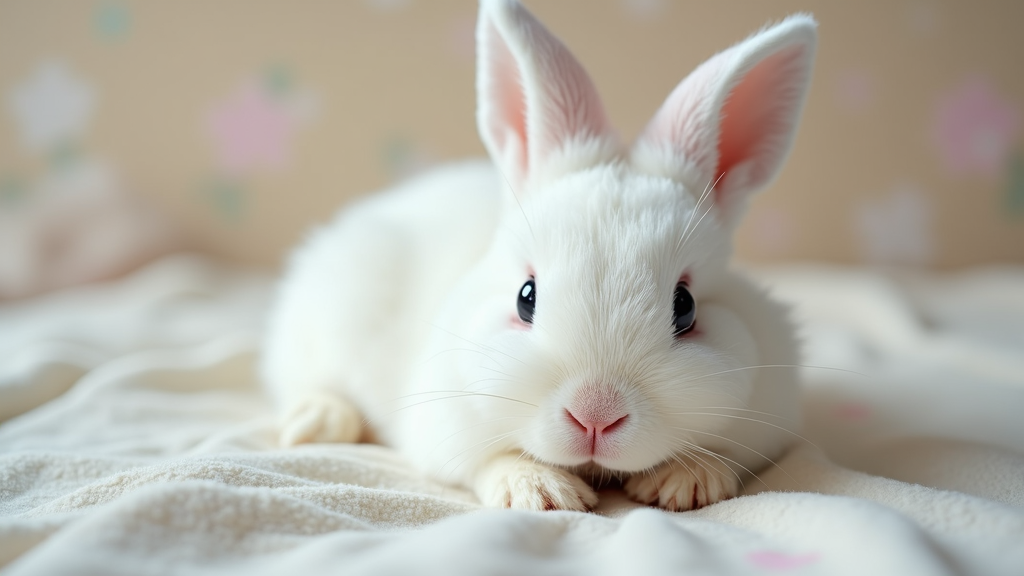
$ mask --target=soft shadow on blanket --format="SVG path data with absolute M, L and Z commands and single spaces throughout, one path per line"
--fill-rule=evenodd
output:
M 1006 331 L 1024 325 L 1024 310 L 1003 307 L 990 327 L 946 317 L 927 307 L 931 293 L 922 294 L 921 283 L 853 270 L 795 269 L 760 273 L 782 296 L 797 299 L 808 345 L 808 363 L 830 369 L 806 369 L 806 440 L 746 483 L 744 496 L 694 512 L 671 514 L 627 502 L 619 492 L 605 491 L 597 514 L 517 512 L 481 509 L 470 492 L 436 482 L 415 471 L 384 446 L 318 445 L 283 451 L 274 446 L 274 420 L 253 373 L 261 317 L 269 292 L 269 279 L 189 256 L 162 260 L 119 282 L 60 293 L 0 308 L 0 424 L 0 563 L 5 574 L 191 574 L 200 572 L 394 574 L 431 573 L 587 574 L 770 573 L 817 574 L 1024 574 L 1024 422 L 1024 368 Z M 976 308 L 963 319 L 984 316 L 1002 290 L 1024 292 L 1024 272 L 983 273 L 924 284 L 937 293 L 963 282 L 984 280 L 978 303 L 961 294 L 957 305 Z M 827 303 L 840 287 L 859 283 L 840 311 Z M 873 318 L 857 309 L 888 311 Z

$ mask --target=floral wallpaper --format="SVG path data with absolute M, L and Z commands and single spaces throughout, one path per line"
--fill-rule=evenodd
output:
M 72 167 L 104 166 L 182 227 L 193 246 L 234 259 L 274 267 L 305 231 L 351 199 L 450 160 L 484 153 L 475 134 L 473 80 L 475 3 L 471 0 L 364 0 L 346 3 L 73 1 L 41 3 L 11 0 L 0 4 L 0 95 L 4 102 L 0 127 L 0 217 L 11 219 L 18 207 L 35 202 L 53 176 Z M 789 164 L 775 186 L 756 200 L 737 240 L 741 258 L 751 261 L 819 260 L 876 265 L 953 266 L 1024 260 L 1024 77 L 1020 73 L 1022 3 L 915 1 L 869 4 L 824 4 L 800 0 L 698 5 L 660 0 L 608 0 L 586 3 L 588 19 L 578 19 L 584 0 L 553 3 L 526 2 L 568 44 L 592 74 L 625 138 L 633 136 L 676 82 L 701 61 L 766 22 L 798 10 L 814 12 L 820 22 L 821 50 L 805 118 Z
M 207 134 L 213 147 L 215 171 L 205 192 L 212 207 L 228 221 L 236 221 L 244 216 L 247 181 L 267 172 L 282 172 L 289 168 L 293 152 L 293 142 L 301 128 L 315 117 L 317 101 L 312 92 L 295 86 L 289 71 L 282 67 L 271 67 L 261 75 L 243 82 L 224 98 L 212 105 L 205 119 Z
M 973 77 L 939 95 L 934 121 L 934 140 L 945 167 L 955 175 L 976 175 L 992 179 L 998 178 L 1006 166 L 1013 146 L 1018 140 L 1021 124 L 1020 109 L 1000 94 L 989 79 L 982 77 Z
M 30 76 L 14 87 L 10 94 L 10 108 L 19 129 L 20 140 L 25 149 L 37 153 L 52 154 L 60 149 L 74 145 L 87 130 L 95 106 L 96 98 L 94 89 L 70 70 L 64 61 L 43 61 L 36 66 Z

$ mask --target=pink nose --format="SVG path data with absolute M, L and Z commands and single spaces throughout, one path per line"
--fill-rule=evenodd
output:
M 621 427 L 623 423 L 627 420 L 628 414 L 612 419 L 600 418 L 596 418 L 574 414 L 571 410 L 565 408 L 565 413 L 568 419 L 577 426 L 591 438 L 609 434 Z

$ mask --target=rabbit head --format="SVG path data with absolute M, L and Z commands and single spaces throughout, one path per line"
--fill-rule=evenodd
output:
M 487 354 L 465 356 L 462 369 L 470 391 L 481 392 L 476 418 L 499 438 L 488 451 L 520 449 L 539 461 L 565 467 L 588 466 L 625 473 L 647 469 L 681 451 L 706 445 L 730 425 L 721 410 L 747 407 L 761 376 L 749 366 L 793 360 L 791 331 L 776 306 L 728 270 L 731 236 L 751 195 L 771 183 L 789 150 L 809 82 L 816 41 L 816 24 L 810 16 L 795 15 L 712 57 L 679 84 L 631 147 L 623 146 L 611 128 L 591 79 L 567 49 L 515 0 L 483 0 L 478 27 L 478 123 L 483 142 L 507 185 L 507 200 L 493 247 L 463 291 L 487 294 L 468 313 L 464 334 Z M 512 399 L 504 403 L 482 395 Z

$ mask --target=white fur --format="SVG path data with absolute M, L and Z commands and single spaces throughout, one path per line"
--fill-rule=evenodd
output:
M 448 166 L 349 208 L 310 238 L 293 256 L 270 319 L 263 368 L 268 387 L 288 411 L 281 437 L 285 443 L 356 440 L 356 429 L 343 423 L 363 413 L 374 438 L 396 447 L 431 475 L 473 487 L 486 504 L 531 508 L 585 509 L 597 502 L 593 491 L 574 474 L 610 474 L 631 479 L 624 485 L 631 496 L 672 509 L 689 509 L 735 495 L 738 478 L 776 459 L 792 440 L 799 416 L 795 342 L 784 309 L 727 267 L 733 227 L 747 196 L 770 182 L 787 152 L 804 97 L 814 48 L 814 21 L 801 15 L 764 31 L 705 64 L 696 81 L 685 80 L 658 113 L 630 155 L 621 150 L 586 74 L 567 50 L 513 0 L 483 0 L 480 19 L 479 123 L 497 171 L 482 162 Z M 746 82 L 768 96 L 739 102 L 768 109 L 744 111 L 764 133 L 718 128 L 731 89 Z M 684 274 L 697 304 L 697 330 L 678 339 L 673 336 L 673 295 Z M 623 418 L 599 440 L 583 435 L 572 410 Z M 536 276 L 537 306 L 532 326 L 517 322 L 517 294 L 530 273 Z M 750 70 L 767 72 L 750 81 Z

